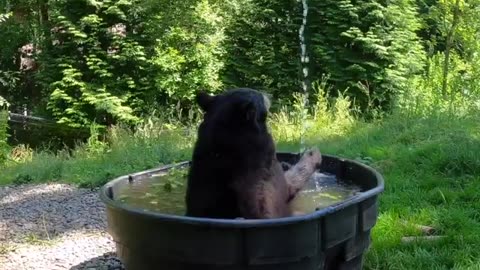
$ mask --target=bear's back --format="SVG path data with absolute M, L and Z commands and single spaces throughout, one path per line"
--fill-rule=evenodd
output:
M 242 216 L 241 211 L 238 206 L 238 194 L 234 187 L 236 181 L 246 181 L 242 184 L 248 187 L 249 182 L 254 182 L 258 179 L 248 179 L 248 175 L 254 174 L 261 169 L 270 169 L 275 153 L 273 140 L 268 132 L 252 134 L 224 134 L 218 133 L 212 134 L 208 126 L 200 126 L 198 138 L 194 148 L 193 156 L 188 178 L 187 195 L 187 216 L 205 216 L 219 218 L 234 218 Z

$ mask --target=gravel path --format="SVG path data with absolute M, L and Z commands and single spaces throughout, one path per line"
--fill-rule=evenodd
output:
M 80 189 L 71 185 L 59 184 L 42 184 L 38 185 L 32 185 L 0 187 L 0 270 L 46 270 L 69 269 L 74 270 L 87 269 L 91 270 L 96 269 L 116 270 L 123 268 L 120 262 L 115 256 L 115 248 L 111 237 L 105 232 L 106 226 L 105 208 L 98 195 L 98 190 Z

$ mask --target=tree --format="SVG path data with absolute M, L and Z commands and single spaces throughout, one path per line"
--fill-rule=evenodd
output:
M 236 5 L 231 5 L 227 10 L 229 14 L 228 21 L 226 28 L 227 38 L 226 44 L 227 56 L 225 62 L 225 67 L 222 71 L 223 80 L 228 87 L 248 87 L 257 88 L 270 93 L 277 99 L 290 99 L 293 92 L 301 91 L 300 78 L 301 80 L 300 50 L 298 33 L 301 22 L 302 11 L 299 3 L 294 0 L 283 1 L 279 0 L 263 0 L 259 1 L 239 0 Z
M 223 29 L 224 19 L 221 13 L 220 7 L 215 1 L 201 0 L 186 0 L 181 2 L 163 1 L 154 1 L 151 7 L 155 14 L 150 20 L 150 35 L 155 38 L 154 49 L 151 63 L 156 91 L 151 100 L 156 100 L 157 104 L 163 105 L 180 102 L 187 106 L 192 102 L 196 91 L 205 90 L 213 92 L 222 88 L 222 82 L 219 76 L 219 72 L 223 65 L 225 35 Z
M 35 27 L 37 24 L 35 10 L 35 5 L 30 6 L 32 1 L 23 0 L 19 1 L 0 1 L 0 31 L 3 41 L 0 45 L 0 94 L 12 103 L 12 109 L 17 108 L 25 103 L 31 107 L 37 105 L 40 99 L 40 92 L 33 79 L 35 71 L 35 59 L 37 55 L 36 45 L 38 40 L 38 36 Z
M 438 90 L 439 94 L 443 99 L 447 99 L 449 94 L 452 99 L 457 94 L 474 93 L 480 90 L 476 82 L 480 77 L 480 68 L 478 52 L 480 45 L 478 38 L 480 31 L 480 1 L 476 0 L 426 0 L 419 1 L 423 23 L 421 33 L 425 43 L 430 45 L 428 65 L 433 64 L 433 67 L 428 67 L 427 80 L 439 80 L 441 83 Z M 437 64 L 442 71 L 436 72 Z
M 416 12 L 412 1 L 406 0 L 389 1 L 388 5 L 383 1 L 362 0 L 353 2 L 349 0 L 327 0 L 312 3 L 312 10 L 310 18 L 309 35 L 312 58 L 312 72 L 319 79 L 322 74 L 330 74 L 330 82 L 338 89 L 348 89 L 347 93 L 365 110 L 372 107 L 387 109 L 391 108 L 396 95 L 407 90 L 407 78 L 421 71 L 423 63 L 423 51 L 415 32 L 419 26 Z
M 142 106 L 145 95 L 151 86 L 149 80 L 148 63 L 144 46 L 149 45 L 142 37 L 142 24 L 136 21 L 137 13 L 143 11 L 139 6 L 139 0 L 105 1 L 60 0 L 51 4 L 51 14 L 49 19 L 53 26 L 51 38 L 45 41 L 52 43 L 44 45 L 41 70 L 39 74 L 48 103 L 47 107 L 58 121 L 73 126 L 81 126 L 88 125 L 95 121 L 101 124 L 111 124 L 119 121 L 133 123 L 140 121 L 136 113 Z
M 451 23 L 444 28 L 448 28 L 446 35 L 445 48 L 443 68 L 442 94 L 443 98 L 446 99 L 447 95 L 447 88 L 450 57 L 450 53 L 453 43 L 457 28 L 460 22 L 461 17 L 460 12 L 460 0 L 455 0 L 455 3 L 450 7 L 454 10 L 452 12 L 448 12 L 448 3 L 444 8 L 443 17 L 445 26 L 447 25 L 448 17 L 448 13 L 452 13 Z M 450 2 L 449 0 L 444 2 Z

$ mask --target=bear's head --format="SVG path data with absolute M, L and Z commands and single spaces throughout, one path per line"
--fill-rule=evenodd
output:
M 217 95 L 211 95 L 204 92 L 199 92 L 196 96 L 196 101 L 204 113 L 204 124 L 213 124 L 222 127 L 223 129 L 247 131 L 266 131 L 266 122 L 267 116 L 270 106 L 270 101 L 267 95 L 256 90 L 247 88 L 232 89 Z

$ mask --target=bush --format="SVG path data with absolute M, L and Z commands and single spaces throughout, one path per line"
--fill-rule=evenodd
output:
M 65 123 L 71 126 L 86 126 L 94 122 L 110 125 L 117 122 L 134 123 L 139 122 L 138 113 L 142 108 L 143 101 L 151 86 L 149 79 L 148 64 L 145 46 L 149 44 L 143 37 L 142 25 L 137 22 L 137 11 L 141 16 L 142 10 L 137 5 L 139 1 L 135 0 L 121 1 L 103 1 L 61 0 L 51 4 L 52 11 L 51 22 L 53 26 L 51 38 L 46 40 L 40 60 L 42 65 L 39 76 L 43 84 L 45 94 L 48 98 L 48 108 L 59 123 Z
M 424 51 L 415 32 L 420 26 L 418 17 L 413 1 L 391 1 L 387 4 L 383 2 L 368 0 L 356 1 L 354 5 L 350 0 L 328 0 L 311 2 L 310 22 L 307 34 L 312 57 L 311 80 L 318 80 L 322 74 L 329 74 L 329 82 L 334 85 L 335 89 L 347 89 L 345 94 L 351 97 L 364 113 L 373 108 L 380 108 L 387 111 L 392 109 L 397 96 L 403 92 L 409 90 L 409 80 L 412 76 L 421 72 L 424 64 Z M 336 96 L 336 91 L 329 93 Z
M 220 89 L 223 85 L 218 73 L 223 66 L 223 59 L 225 52 L 223 44 L 225 37 L 223 29 L 224 19 L 220 14 L 220 8 L 211 1 L 203 0 L 199 1 L 185 0 L 174 3 L 170 1 L 160 1 L 154 4 L 155 15 L 151 20 L 151 35 L 155 37 L 154 52 L 151 61 L 154 82 L 156 90 L 151 98 L 161 105 L 181 103 L 185 108 L 192 104 L 195 92 L 199 90 L 205 90 L 212 92 Z
M 227 52 L 225 63 L 225 67 L 222 71 L 222 77 L 227 87 L 248 87 L 260 89 L 271 93 L 275 98 L 284 99 L 291 98 L 293 93 L 301 91 L 300 78 L 301 74 L 300 59 L 300 49 L 298 33 L 301 24 L 302 10 L 297 0 L 266 0 L 260 1 L 238 0 L 233 4 L 225 9 L 227 18 L 226 31 L 227 36 L 225 44 Z

